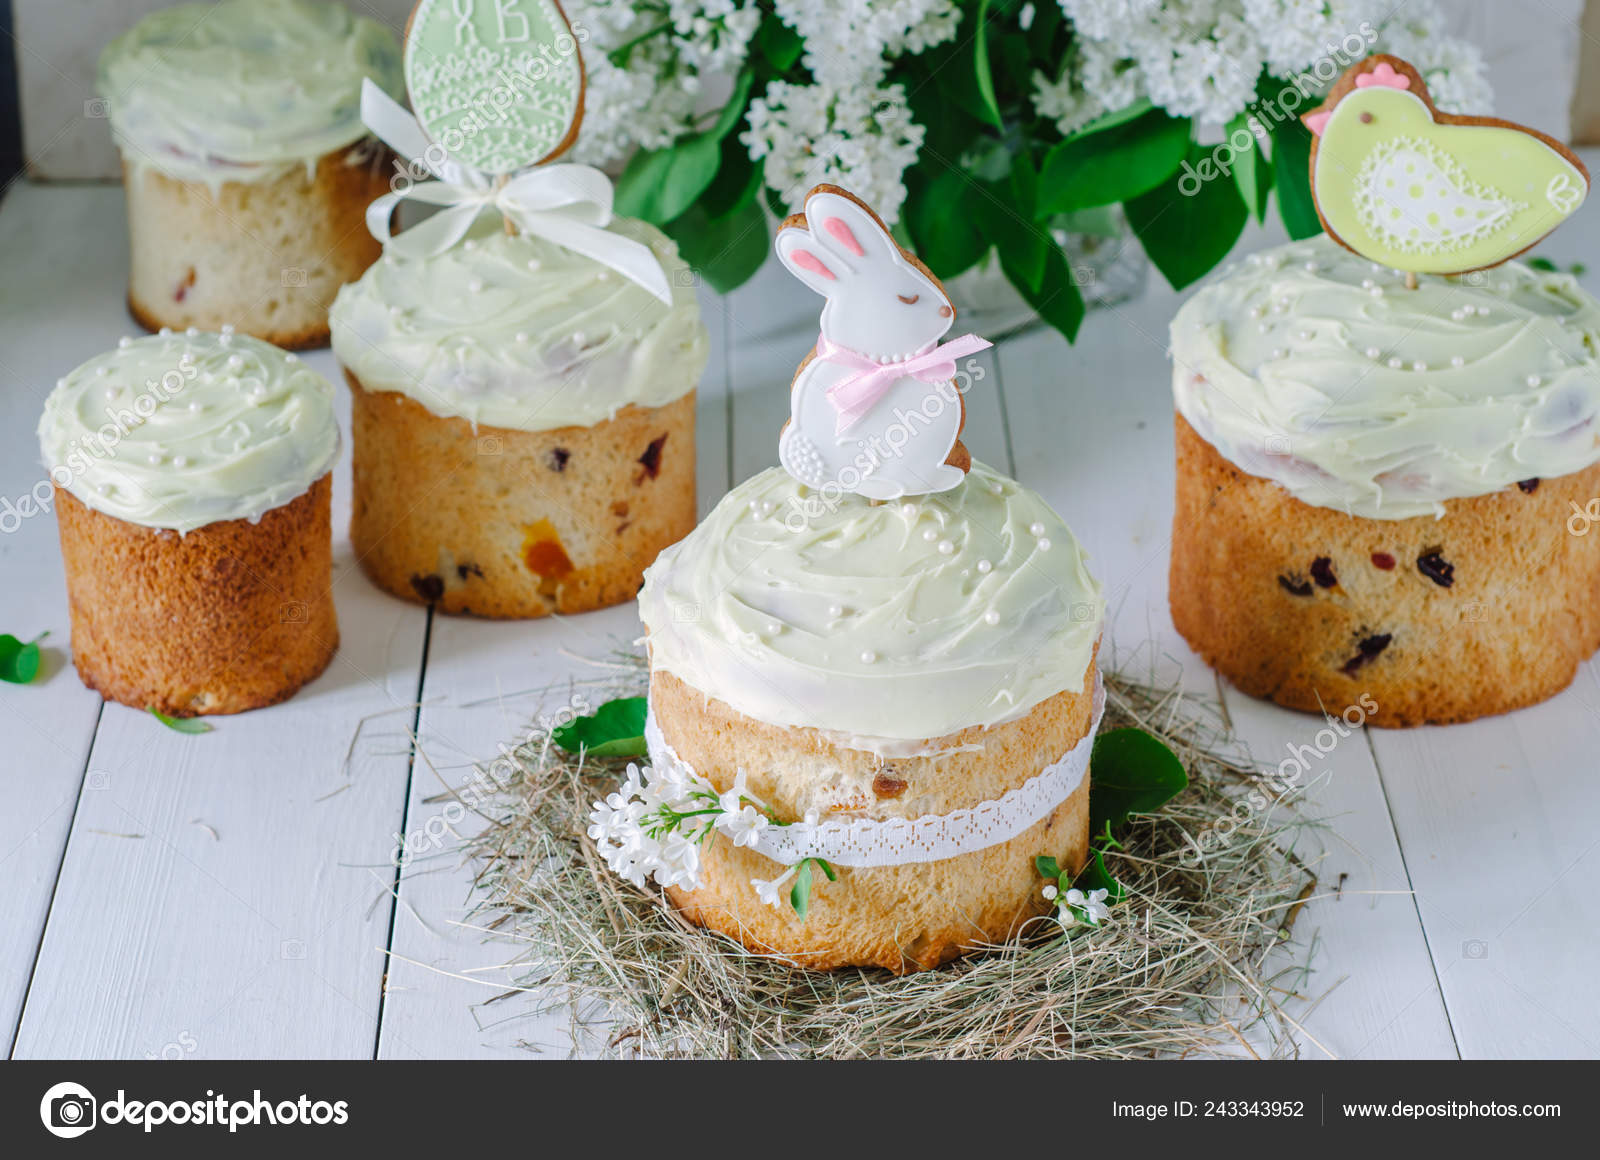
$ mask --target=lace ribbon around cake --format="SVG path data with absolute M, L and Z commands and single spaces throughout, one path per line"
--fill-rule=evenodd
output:
M 1080 787 L 1086 775 L 1094 739 L 1102 719 L 1106 700 L 1103 680 L 1096 674 L 1092 720 L 1088 732 L 1063 757 L 998 799 L 945 814 L 912 819 L 803 821 L 763 828 L 751 848 L 782 865 L 793 865 L 807 859 L 822 859 L 836 866 L 860 868 L 893 866 L 938 861 L 982 850 L 1015 838 L 1046 817 Z M 679 756 L 663 736 L 652 711 L 647 716 L 645 735 L 651 763 L 657 772 L 673 770 L 689 781 L 704 780 Z

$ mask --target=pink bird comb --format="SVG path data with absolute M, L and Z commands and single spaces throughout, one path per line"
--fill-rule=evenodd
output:
M 1396 71 L 1392 65 L 1386 61 L 1381 61 L 1375 68 L 1368 72 L 1358 75 L 1355 79 L 1356 88 L 1377 86 L 1393 88 L 1399 90 L 1409 90 L 1411 86 L 1410 78 Z

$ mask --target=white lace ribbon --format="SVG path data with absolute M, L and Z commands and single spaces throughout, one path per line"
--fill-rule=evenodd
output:
M 998 799 L 945 814 L 914 819 L 805 821 L 762 829 L 752 849 L 778 863 L 791 866 L 807 858 L 821 858 L 834 865 L 849 867 L 879 867 L 938 861 L 985 849 L 1017 837 L 1050 814 L 1082 785 L 1105 706 L 1105 687 L 1097 672 L 1091 726 L 1083 738 L 1059 760 Z M 651 763 L 657 770 L 676 769 L 689 781 L 698 777 L 692 767 L 677 755 L 662 733 L 651 710 L 647 715 L 645 734 Z
M 462 240 L 480 214 L 493 208 L 525 233 L 540 236 L 603 264 L 636 283 L 667 305 L 672 305 L 671 287 L 657 257 L 647 245 L 604 229 L 612 219 L 614 189 L 606 174 L 590 166 L 565 163 L 538 166 L 502 182 L 440 155 L 412 114 L 369 79 L 363 82 L 360 115 L 369 129 L 398 153 L 433 175 L 437 180 L 410 183 L 378 198 L 367 208 L 366 223 L 373 236 L 398 255 L 415 258 L 438 255 Z M 439 212 L 395 237 L 391 232 L 392 217 L 400 203 L 407 200 L 442 207 Z

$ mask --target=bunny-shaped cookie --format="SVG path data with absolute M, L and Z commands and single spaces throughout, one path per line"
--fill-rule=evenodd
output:
M 955 311 L 939 282 L 914 257 L 901 249 L 875 214 L 846 190 L 820 184 L 807 195 L 804 213 L 786 219 L 776 238 L 777 255 L 790 272 L 827 300 L 821 314 L 821 335 L 814 351 L 800 366 L 791 391 L 791 418 L 780 436 L 780 462 L 798 481 L 816 490 L 832 487 L 880 500 L 947 490 L 961 483 L 971 458 L 959 441 L 965 406 L 953 383 L 954 359 L 991 344 L 970 335 L 940 347 L 938 341 L 953 325 Z

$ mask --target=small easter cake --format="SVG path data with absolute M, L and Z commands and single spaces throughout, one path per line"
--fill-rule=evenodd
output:
M 289 349 L 323 345 L 328 339 L 327 309 L 339 285 L 358 277 L 381 250 L 361 224 L 367 204 L 388 189 L 387 153 L 372 140 L 358 113 L 362 79 L 370 76 L 395 93 L 400 87 L 399 48 L 388 29 L 337 4 L 306 0 L 226 0 L 219 4 L 182 4 L 149 14 L 107 46 L 100 58 L 98 84 L 123 161 L 131 249 L 128 306 L 141 325 L 217 329 L 226 324 Z
M 339 641 L 331 590 L 330 472 L 340 447 L 331 385 L 287 353 L 247 336 L 163 330 L 93 358 L 59 381 L 47 400 L 39 431 L 43 459 L 52 479 L 68 590 L 74 663 L 85 684 L 113 701 L 179 716 L 232 713 L 280 702 L 324 671 Z
M 1495 209 L 1492 171 L 1475 173 L 1476 195 L 1487 209 L 1458 238 L 1448 232 L 1455 215 L 1413 211 L 1410 192 L 1385 178 L 1396 147 L 1414 167 L 1428 208 L 1450 200 L 1446 175 L 1464 181 L 1443 149 L 1471 158 L 1474 139 L 1409 136 L 1372 145 L 1378 163 L 1359 195 L 1382 212 L 1364 218 L 1335 205 L 1317 155 L 1312 174 L 1324 216 L 1339 232 L 1247 258 L 1196 294 L 1179 311 L 1170 331 L 1177 417 L 1177 488 L 1169 592 L 1175 626 L 1201 656 L 1249 693 L 1293 708 L 1338 713 L 1358 704 L 1368 722 L 1386 726 L 1464 721 L 1521 707 L 1554 695 L 1572 680 L 1576 667 L 1600 645 L 1600 539 L 1571 524 L 1600 494 L 1600 304 L 1567 275 L 1504 260 L 1539 234 L 1515 228 L 1522 210 Z M 1308 118 L 1324 162 L 1349 127 L 1417 133 L 1430 108 L 1415 70 L 1391 57 L 1365 62 Z M 1516 138 L 1505 147 L 1520 159 L 1500 185 L 1517 198 L 1551 200 L 1533 230 L 1549 230 L 1574 207 L 1563 191 L 1586 188 L 1587 177 L 1555 148 L 1502 122 L 1436 125 L 1453 133 L 1502 133 Z M 1360 143 L 1332 171 L 1339 177 L 1358 164 Z M 1519 184 L 1543 162 L 1535 188 Z M 1528 158 L 1514 152 L 1524 146 L 1549 156 Z
M 659 229 L 612 213 L 613 188 L 606 175 L 588 166 L 548 162 L 572 141 L 582 109 L 582 77 L 561 10 L 546 0 L 514 40 L 486 4 L 468 12 L 473 43 L 509 69 L 531 68 L 510 91 L 506 132 L 464 133 L 451 119 L 474 90 L 459 90 L 482 64 L 478 52 L 464 52 L 449 5 L 419 4 L 404 49 L 416 118 L 369 84 L 363 95 L 363 117 L 418 171 L 437 176 L 375 202 L 367 221 L 385 244 L 384 258 L 337 296 L 332 312 L 333 345 L 353 393 L 354 503 L 350 535 L 364 570 L 385 591 L 450 612 L 522 618 L 590 610 L 631 600 L 655 554 L 687 533 L 695 522 L 695 390 L 709 355 L 692 273 Z M 391 238 L 391 213 L 408 196 L 444 209 Z M 530 44 L 557 63 L 541 65 Z
M 899 972 L 931 967 L 975 946 L 1002 941 L 1044 906 L 1034 858 L 1047 853 L 1073 869 L 1084 862 L 1088 838 L 1088 757 L 1103 702 L 1095 662 L 1103 615 L 1102 596 L 1069 529 L 1039 496 L 962 453 L 963 466 L 942 470 L 961 429 L 948 354 L 987 345 L 972 335 L 937 345 L 954 316 L 942 287 L 896 247 L 873 214 L 831 187 L 808 197 L 806 215 L 787 224 L 777 243 L 783 262 L 831 300 L 870 289 L 877 326 L 841 331 L 825 309 L 821 342 L 796 379 L 782 467 L 766 470 L 733 489 L 696 530 L 652 565 L 639 599 L 649 649 L 649 791 L 667 798 L 701 789 L 726 803 L 715 838 L 674 852 L 678 863 L 656 874 L 686 918 L 805 967 L 876 966 Z M 879 429 L 884 409 L 914 406 L 932 421 L 914 426 L 889 471 L 866 466 L 852 482 L 817 478 L 815 463 L 850 465 L 853 431 Z M 628 814 L 621 799 L 599 806 L 594 830 L 613 869 L 638 878 L 637 846 L 613 831 Z M 840 388 L 826 423 L 807 395 L 816 383 Z M 899 355 L 868 346 L 838 354 L 847 332 L 898 345 Z M 904 338 L 927 324 L 918 303 L 937 321 L 927 344 Z M 861 478 L 873 492 L 897 491 L 890 502 L 860 493 Z M 815 445 L 814 455 L 793 456 L 798 436 Z M 871 435 L 856 449 L 870 459 Z

